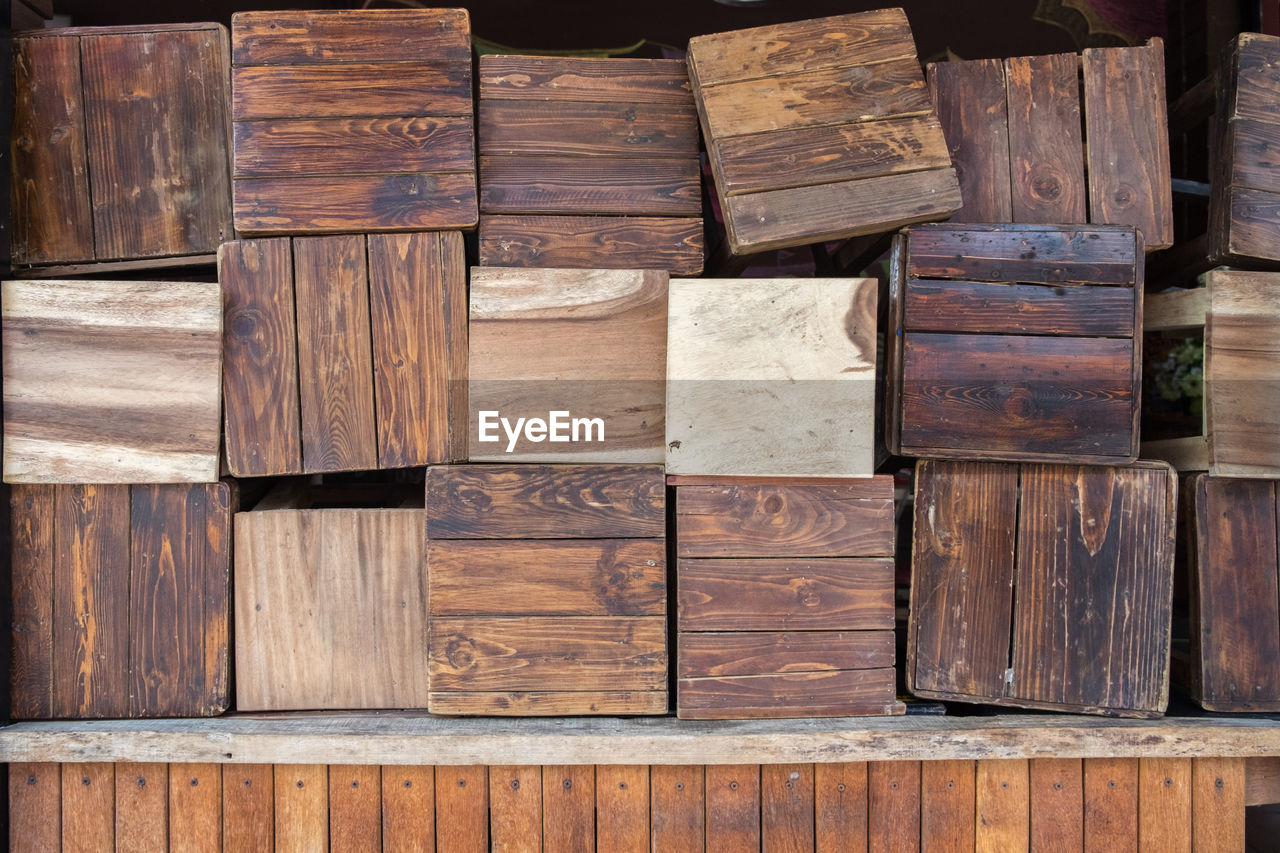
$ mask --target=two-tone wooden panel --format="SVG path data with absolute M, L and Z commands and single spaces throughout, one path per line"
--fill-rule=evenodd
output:
M 12 134 L 13 262 L 17 265 L 58 266 L 86 270 L 94 264 L 126 262 L 150 268 L 209 261 L 221 241 L 232 238 L 229 109 L 229 48 L 226 27 L 210 23 L 160 26 L 53 29 L 24 32 L 14 40 L 15 101 Z
M 1158 716 L 1165 710 L 1168 693 L 1177 477 L 1164 463 L 1142 462 L 1127 466 L 1024 465 L 926 460 L 917 465 L 907 685 L 921 697 L 1126 716 Z
M 1156 37 L 1143 46 L 1087 49 L 1082 57 L 1072 54 L 931 63 L 925 72 L 959 177 L 966 205 L 950 220 L 954 222 L 1042 224 L 1087 223 L 1133 226 L 1142 232 L 1148 252 L 1173 244 L 1171 181 L 1162 41 Z
M 697 117 L 683 60 L 485 55 L 479 58 L 478 130 L 480 205 L 480 261 L 481 265 L 568 268 L 664 269 L 673 274 L 696 275 L 702 270 L 703 238 Z
M 661 466 L 611 465 L 465 465 L 427 469 L 427 577 L 429 711 L 442 714 L 525 716 L 600 714 L 661 714 L 667 711 L 665 488 Z
M 427 701 L 424 551 L 422 494 L 412 487 L 308 488 L 285 482 L 251 509 L 235 515 L 235 601 L 236 707 L 243 711 L 425 708 Z
M 20 485 L 11 490 L 13 593 L 13 665 L 11 681 L 13 715 L 19 719 L 214 716 L 229 708 L 230 533 L 234 491 L 226 482 L 207 485 Z
M 234 215 L 237 229 L 246 236 L 430 230 L 474 227 L 477 217 L 469 16 L 465 9 L 246 12 L 233 15 L 231 34 Z
M 465 453 L 466 287 L 462 237 L 456 231 L 241 240 L 223 245 L 218 255 L 225 300 L 224 336 L 227 461 L 235 476 L 258 476 L 419 466 L 461 458 Z
M 917 60 L 915 44 L 903 9 L 887 9 L 695 37 L 689 41 L 689 71 L 727 232 L 729 251 L 738 255 L 853 236 L 886 232 L 908 224 L 946 217 L 961 207 L 960 190 L 940 125 Z
M 664 455 L 668 277 L 666 271 L 486 268 L 471 268 L 468 369 L 468 460 L 492 462 L 662 463 Z
M 1137 459 L 1140 400 L 1143 254 L 1141 236 L 1131 228 L 1114 226 L 947 225 L 911 227 L 896 239 L 891 284 L 887 441 L 891 450 L 907 455 L 935 458 L 1122 464 Z
M 832 480 L 788 478 L 715 478 L 672 476 L 676 499 L 675 526 L 677 562 L 677 715 L 685 720 L 898 714 L 904 709 L 895 699 L 893 484 L 890 477 Z
M 218 477 L 222 311 L 219 285 L 213 283 L 67 280 L 5 281 L 0 299 L 3 331 L 4 481 L 12 483 L 146 483 L 215 482 Z

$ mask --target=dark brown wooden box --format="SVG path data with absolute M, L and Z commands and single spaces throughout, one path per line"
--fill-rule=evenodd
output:
M 478 131 L 480 202 L 480 265 L 562 268 L 664 269 L 672 274 L 697 275 L 703 266 L 702 203 L 697 118 L 684 61 L 659 59 L 589 58 L 483 55 L 479 61 Z
M 1144 461 L 1125 467 L 1009 464 L 926 460 L 917 464 L 907 658 L 908 688 L 924 698 L 1146 718 L 1164 713 L 1168 698 L 1177 480 L 1167 464 Z
M 232 118 L 234 122 L 234 216 L 237 229 L 246 236 L 433 230 L 475 227 L 477 217 L 469 15 L 465 8 L 241 12 L 232 16 Z
M 1174 240 L 1163 40 L 1156 37 L 1143 46 L 1087 49 L 1081 57 L 1074 54 L 932 63 L 926 67 L 928 81 L 959 177 L 965 206 L 951 218 L 951 222 L 1044 224 L 1077 223 L 1129 225 L 1141 230 L 1147 251 L 1169 247 Z
M 723 719 L 902 714 L 905 707 L 896 700 L 894 624 L 894 509 L 892 477 L 883 476 L 861 479 L 785 479 L 673 476 L 678 596 L 677 645 L 677 716 L 684 719 Z
M 225 482 L 205 485 L 21 485 L 11 489 L 13 626 L 12 715 L 19 719 L 62 719 L 214 716 L 228 709 L 230 669 L 230 538 L 235 489 Z
M 1208 710 L 1228 712 L 1280 711 L 1280 602 L 1277 579 L 1280 544 L 1276 481 L 1219 477 L 1201 474 L 1190 478 L 1189 548 L 1191 628 L 1190 686 L 1193 698 Z
M 668 707 L 666 626 L 665 487 L 661 465 L 464 465 L 428 468 L 426 485 L 428 599 L 429 711 L 440 714 L 526 716 L 602 714 L 664 714 Z
M 36 30 L 19 33 L 13 41 L 15 94 L 12 131 L 12 260 L 15 266 L 36 265 L 48 271 L 26 270 L 24 275 L 114 271 L 211 263 L 220 241 L 233 238 L 231 209 L 228 33 L 223 25 L 200 24 Z
M 461 235 L 455 232 L 412 233 L 245 240 L 225 244 L 219 251 L 219 276 L 224 289 L 224 385 L 227 465 L 234 476 L 258 476 L 420 466 L 464 458 L 466 451 L 467 312 L 465 262 Z
M 887 443 L 892 452 L 918 457 L 1116 464 L 1131 462 L 1138 456 L 1140 398 L 1143 256 L 1141 235 L 1127 226 L 944 225 L 910 227 L 895 238 L 890 276 L 890 341 L 888 359 Z

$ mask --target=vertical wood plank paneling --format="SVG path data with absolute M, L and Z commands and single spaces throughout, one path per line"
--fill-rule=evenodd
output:
M 868 769 L 868 849 L 874 853 L 897 853 L 918 850 L 920 846 L 921 762 L 913 761 L 869 762 Z
M 543 849 L 549 853 L 556 851 L 571 853 L 595 848 L 595 779 L 593 765 L 568 765 L 564 766 L 544 766 L 542 774 L 543 823 Z
M 815 846 L 815 805 L 814 768 L 812 764 L 794 765 L 765 765 L 761 767 L 761 833 L 765 848 L 772 851 L 812 851 Z
M 961 62 L 955 61 L 929 64 L 926 68 L 928 83 L 957 173 L 964 205 L 950 220 L 957 222 L 1011 222 L 1009 131 L 1004 66 L 1002 60 L 988 59 Z
M 172 853 L 219 853 L 223 848 L 221 835 L 222 821 L 222 765 L 218 764 L 171 764 L 169 770 L 169 848 Z
M 1032 853 L 1055 851 L 1081 851 L 1084 846 L 1083 791 L 1083 767 L 1081 759 L 1033 759 L 1029 761 L 1030 847 Z
M 1145 853 L 1189 853 L 1191 848 L 1192 806 L 1192 763 L 1190 759 L 1146 758 L 1139 760 L 1139 815 L 1138 838 L 1139 849 Z
M 328 769 L 326 765 L 275 765 L 274 773 L 275 853 L 323 853 L 329 849 L 328 794 Z
M 1027 760 L 1003 760 L 994 759 L 977 761 L 975 792 L 975 850 L 979 853 L 1024 853 L 1028 850 L 1030 829 L 1029 768 Z
M 821 853 L 860 853 L 867 849 L 868 822 L 868 765 L 864 762 L 835 764 L 816 764 L 815 769 L 815 799 L 816 849 Z
M 1244 759 L 1205 758 L 1192 760 L 1192 848 L 1195 853 L 1212 853 L 1245 850 L 1244 791 Z
M 601 853 L 644 853 L 649 850 L 650 822 L 650 771 L 647 765 L 596 765 L 597 850 Z
M 10 495 L 12 562 L 12 626 L 11 713 L 15 719 L 41 719 L 53 716 L 54 686 L 54 577 L 55 485 L 12 485 Z
M 223 801 L 222 834 L 225 850 L 239 850 L 271 851 L 274 839 L 274 767 L 264 764 L 228 764 L 223 769 Z
M 169 766 L 162 763 L 117 763 L 115 767 L 115 847 L 117 853 L 146 853 L 168 849 L 169 837 L 168 809 L 169 803 Z
M 1084 853 L 1119 853 L 1138 850 L 1138 759 L 1108 759 L 1092 758 L 1084 760 Z
M 708 849 L 730 853 L 737 851 L 759 851 L 761 844 L 761 767 L 757 765 L 706 765 L 705 770 L 705 802 L 706 842 Z
M 946 760 L 942 761 L 922 761 L 921 766 L 921 801 L 920 816 L 921 824 L 920 847 L 927 853 L 956 853 L 973 850 L 975 845 L 975 762 L 970 760 Z
M 58 850 L 61 842 L 61 808 L 62 766 L 55 763 L 13 763 L 8 766 L 9 789 L 9 850 L 13 853 L 45 853 Z
M 432 853 L 435 849 L 435 808 L 434 804 L 435 772 L 432 766 L 413 766 L 387 765 L 382 767 L 382 836 L 384 849 L 398 853 Z
M 1005 61 L 1007 94 L 1013 221 L 1019 223 L 1086 223 L 1086 200 L 1078 60 L 1076 54 L 1057 54 L 1048 56 L 1010 58 Z
M 543 848 L 543 780 L 544 768 L 529 765 L 491 766 L 489 770 L 489 818 L 491 838 L 491 850 L 495 853 L 539 853 Z
M 653 850 L 678 850 L 696 853 L 705 849 L 705 812 L 704 768 L 700 766 L 652 765 L 650 769 L 651 793 L 651 842 Z
M 441 853 L 481 853 L 489 848 L 489 825 L 488 770 L 485 766 L 437 766 L 435 778 L 435 808 L 436 848 Z
M 115 824 L 115 794 L 114 765 L 109 763 L 68 763 L 62 765 L 61 830 L 61 850 L 65 853 L 113 853 L 115 846 L 114 832 Z
M 365 851 L 376 853 L 382 849 L 381 828 L 381 768 L 376 765 L 332 765 L 329 769 L 329 836 L 331 849 L 342 851 Z

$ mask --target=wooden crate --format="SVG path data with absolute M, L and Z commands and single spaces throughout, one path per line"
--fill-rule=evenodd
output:
M 424 513 L 418 488 L 395 486 L 315 488 L 285 480 L 251 510 L 235 514 L 235 613 L 236 709 L 242 711 L 425 708 L 427 698 L 427 667 L 425 614 Z
M 11 483 L 126 483 L 211 482 L 217 481 L 221 410 L 220 384 L 222 312 L 219 286 L 210 282 L 4 281 L 0 309 L 3 338 L 4 480 Z
M 470 295 L 468 459 L 472 461 L 659 463 L 663 462 L 668 279 L 665 271 L 520 269 L 472 267 Z M 519 427 L 520 419 L 541 421 L 542 426 L 532 431 Z
M 902 714 L 905 707 L 896 700 L 894 621 L 894 502 L 891 476 L 836 481 L 795 478 L 718 478 L 673 476 L 677 565 L 677 716 L 683 719 L 722 719 Z
M 684 61 L 659 59 L 583 58 L 485 55 L 479 59 L 478 133 L 480 202 L 480 265 L 570 268 L 667 269 L 671 274 L 698 275 L 703 267 L 702 203 L 697 120 Z
M 534 716 L 600 714 L 661 714 L 667 711 L 665 488 L 661 466 L 564 465 L 467 465 L 427 469 L 429 711 L 442 714 Z
M 909 25 L 902 9 L 888 9 L 696 37 L 689 41 L 689 70 L 732 254 L 737 255 L 890 231 L 907 224 L 946 218 L 962 206 L 960 191 L 940 125 L 924 83 Z
M 230 532 L 235 492 L 226 482 L 207 485 L 20 485 L 11 489 L 13 630 L 12 715 L 19 719 L 213 716 L 229 708 Z
M 209 24 L 31 30 L 13 38 L 14 100 L 12 135 L 12 262 L 17 266 L 53 266 L 44 274 L 210 263 L 220 241 L 233 238 L 229 166 L 230 134 L 228 117 L 228 36 L 224 26 Z
M 1174 240 L 1163 42 L 1156 37 L 1143 46 L 1088 49 L 1080 57 L 1074 54 L 930 63 L 925 72 L 960 180 L 964 205 L 950 220 L 963 223 L 1084 224 L 1131 225 L 1142 232 L 1147 251 L 1169 247 Z
M 1177 479 L 1165 463 L 1144 461 L 1125 467 L 1036 465 L 931 460 L 919 462 L 916 472 L 911 597 L 907 653 L 908 686 L 912 693 L 925 698 L 1147 718 L 1164 713 L 1168 694 Z
M 1207 274 L 1205 287 L 1147 295 L 1144 303 L 1146 333 L 1204 334 L 1203 386 L 1203 430 L 1200 435 L 1144 442 L 1142 455 L 1166 460 L 1182 471 L 1207 471 L 1215 476 L 1280 478 L 1280 320 L 1280 274 L 1215 269 Z
M 1141 352 L 1143 256 L 1141 233 L 1119 226 L 946 225 L 915 226 L 896 237 L 891 268 L 887 444 L 892 452 L 921 457 L 1119 464 L 1137 459 L 1141 377 Z
M 466 285 L 462 236 L 454 231 L 249 240 L 224 244 L 219 253 L 219 273 L 225 294 L 225 351 L 226 443 L 228 467 L 238 477 L 421 466 L 465 457 Z
M 1279 513 L 1277 508 L 1276 481 L 1218 477 L 1202 474 L 1190 478 L 1190 568 L 1191 640 L 1190 685 L 1193 698 L 1208 710 L 1228 712 L 1280 711 L 1280 601 L 1277 597 L 1277 574 L 1280 563 Z
M 669 292 L 667 377 L 666 468 L 672 474 L 731 476 L 854 477 L 873 474 L 876 353 L 877 283 L 874 279 L 671 279 Z
M 234 216 L 237 229 L 246 236 L 433 230 L 475 227 L 477 216 L 469 16 L 465 9 L 241 12 L 232 16 L 232 117 L 234 121 Z

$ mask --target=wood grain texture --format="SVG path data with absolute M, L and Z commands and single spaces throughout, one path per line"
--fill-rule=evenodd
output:
M 1138 846 L 1142 851 L 1169 851 L 1173 853 L 1190 853 L 1192 828 L 1192 761 L 1188 759 L 1164 759 L 1152 758 L 1139 760 L 1138 799 Z
M 848 763 L 815 763 L 815 849 L 821 853 L 844 851 L 851 853 L 866 853 L 868 837 L 868 764 L 864 762 Z
M 372 55 L 385 62 L 404 62 L 438 60 L 470 61 L 469 16 L 465 9 L 413 9 L 390 12 L 379 10 L 240 12 L 232 17 L 232 58 L 237 65 L 265 65 L 354 62 L 366 61 Z M 386 31 L 393 26 L 396 37 L 388 39 Z
M 596 765 L 596 849 L 602 853 L 642 853 L 649 850 L 650 806 L 650 768 L 646 765 Z
M 705 775 L 703 766 L 655 765 L 650 767 L 651 801 L 651 850 L 680 850 L 695 853 L 706 849 Z
M 13 121 L 11 141 L 13 179 L 11 185 L 12 226 L 11 257 L 15 264 L 89 261 L 94 259 L 93 232 L 79 46 L 77 38 L 22 38 L 13 40 Z
M 955 167 L 964 204 L 951 219 L 957 222 L 1013 222 L 1012 208 L 1009 127 L 1004 64 L 999 60 L 982 60 L 941 62 L 926 64 L 926 78 L 946 140 L 948 154 Z
M 765 765 L 760 768 L 761 830 L 762 841 L 767 850 L 810 851 L 815 847 L 815 809 L 814 764 L 795 765 Z
M 325 233 L 362 227 L 369 231 L 465 229 L 474 227 L 478 217 L 474 176 L 469 173 L 429 173 L 421 174 L 313 176 L 293 178 L 238 178 L 233 186 L 237 228 L 244 235 Z
M 1164 45 L 1160 38 L 1152 38 L 1144 47 L 1085 49 L 1082 57 L 1091 221 L 1130 225 L 1140 228 L 1149 249 L 1166 248 L 1174 242 L 1165 88 Z
M 676 500 L 677 554 L 682 558 L 715 557 L 759 557 L 890 556 L 893 552 L 893 505 L 892 482 L 887 476 L 832 481 L 831 485 L 756 485 L 752 484 L 690 485 L 677 487 Z
M 369 56 L 363 63 L 345 63 L 268 66 L 238 66 L 231 69 L 232 96 L 231 113 L 235 121 L 305 118 L 455 116 L 471 116 L 471 80 L 469 63 L 453 61 L 400 62 L 386 63 Z
M 1084 851 L 1136 851 L 1138 847 L 1139 780 L 1137 759 L 1086 758 L 1084 762 L 1083 778 L 1084 800 Z
M 38 719 L 54 717 L 55 573 L 56 486 L 48 485 L 14 486 L 10 491 L 10 504 L 12 635 L 10 681 L 10 714 L 17 719 Z
M 224 848 L 221 834 L 223 809 L 222 794 L 222 764 L 208 764 L 176 763 L 169 766 L 169 827 L 168 849 L 185 853 L 197 853 L 202 850 L 214 853 Z
M 375 765 L 331 765 L 329 769 L 329 842 L 331 847 L 340 850 L 363 851 L 379 851 L 383 850 L 381 834 L 381 768 Z
M 533 766 L 491 766 L 489 770 L 489 816 L 491 849 L 499 851 L 538 853 L 543 850 L 543 782 L 544 768 Z
M 122 851 L 139 851 L 169 849 L 170 836 L 169 815 L 169 766 L 161 763 L 120 763 L 115 766 L 115 792 L 114 796 L 116 849 Z
M 1029 762 L 1030 850 L 1083 850 L 1084 843 L 1083 776 L 1083 762 L 1079 759 L 1036 758 Z
M 478 95 L 482 100 L 501 99 L 545 101 L 666 103 L 685 104 L 690 102 L 690 88 L 683 60 L 506 55 L 484 54 L 479 59 Z
M 663 458 L 667 324 L 667 274 L 659 271 L 559 270 L 473 268 L 471 272 L 469 345 L 469 457 L 472 461 L 507 462 L 660 462 Z M 523 432 L 511 448 L 496 420 L 500 415 L 515 424 L 519 417 L 549 419 L 552 412 L 565 412 L 561 436 L 571 440 L 568 418 L 600 418 L 603 426 L 591 431 L 589 440 L 550 442 Z M 483 436 L 480 429 L 480 412 L 497 412 Z
M 656 466 L 610 465 L 574 466 L 531 465 L 433 466 L 426 473 L 427 539 L 478 539 L 653 538 L 665 535 L 665 486 L 662 469 Z
M 1086 195 L 1080 100 L 1079 61 L 1074 54 L 1056 54 L 1050 56 L 1009 58 L 1005 62 L 1009 122 L 1008 135 L 1010 152 L 1012 221 L 1031 223 L 1086 222 Z
M 382 837 L 384 846 L 389 849 L 429 853 L 435 850 L 435 810 L 434 806 L 435 768 L 430 766 L 383 766 L 382 771 Z
M 372 160 L 385 173 L 465 172 L 474 168 L 475 135 L 469 116 L 413 117 L 383 118 L 302 118 L 237 122 L 234 127 L 234 142 L 236 150 L 235 178 L 346 174 L 365 170 Z
M 61 844 L 59 849 L 73 853 L 89 853 L 93 851 L 111 851 L 115 849 L 114 824 L 115 765 L 108 763 L 77 763 L 62 765 L 61 794 Z
M 677 635 L 679 676 L 683 678 L 706 677 L 726 677 L 776 672 L 790 672 L 885 668 L 894 665 L 894 645 L 892 631 L 803 631 L 741 630 L 714 632 L 682 631 Z
M 1243 849 L 1245 842 L 1245 822 L 1243 817 L 1244 787 L 1244 764 L 1241 758 L 1209 758 L 1192 759 L 1192 850 L 1222 851 Z
M 591 159 L 582 163 L 597 166 L 601 182 L 607 182 L 614 173 L 614 158 L 624 157 L 696 159 L 698 126 L 692 96 L 675 103 L 628 102 L 624 94 L 619 100 L 604 102 L 556 100 L 510 100 L 485 96 L 482 92 L 477 111 L 479 154 L 484 155 L 563 156 L 572 155 Z M 573 60 L 566 60 L 566 66 L 572 67 Z M 482 183 L 488 178 L 482 171 Z
M 910 330 L 961 333 L 980 333 L 997 329 L 1010 334 L 1085 335 L 1104 337 L 1132 337 L 1137 316 L 1134 290 L 1122 288 L 1067 287 L 1031 284 L 998 284 L 958 281 L 908 280 L 905 298 L 905 325 Z
M 420 509 L 354 510 L 321 509 L 257 511 L 237 514 L 235 521 L 236 574 L 235 599 L 238 710 L 252 710 L 425 707 L 427 686 L 422 529 L 426 518 Z
M 973 761 L 940 760 L 921 762 L 921 849 L 925 851 L 965 851 L 974 849 L 976 840 L 976 767 Z
M 62 836 L 61 819 L 61 779 L 62 765 L 55 763 L 11 763 L 8 767 L 8 835 L 9 849 L 18 853 L 35 853 L 60 849 Z
M 440 853 L 483 851 L 489 848 L 490 838 L 489 831 L 488 768 L 481 766 L 438 766 L 436 770 L 435 795 L 436 850 Z
M 896 702 L 894 669 L 830 670 L 791 673 L 787 672 L 746 676 L 682 678 L 677 683 L 677 716 L 684 720 L 886 715 L 902 714 L 902 706 Z
M 672 275 L 699 275 L 703 267 L 704 241 L 702 219 L 689 217 L 638 217 L 558 215 L 554 216 L 513 216 L 484 214 L 479 217 L 480 265 L 554 268 L 665 269 Z
M 891 851 L 915 851 L 920 849 L 921 763 L 917 761 L 876 761 L 868 764 L 868 850 L 872 853 L 887 853 Z
M 287 239 L 227 242 L 218 249 L 218 274 L 224 297 L 223 355 L 223 392 L 225 404 L 225 450 L 229 470 L 235 477 L 302 473 L 301 431 L 298 390 L 297 345 L 292 247 Z
M 298 347 L 299 387 L 304 472 L 377 468 L 376 432 L 366 240 L 360 236 L 340 237 L 299 238 L 293 241 L 298 337 L 307 345 Z
M 329 851 L 328 800 L 328 767 L 324 765 L 297 765 L 274 765 L 274 850 L 281 851 Z
M 594 848 L 596 835 L 595 815 L 595 767 L 590 765 L 543 766 L 543 851 L 576 851 Z
M 976 762 L 975 797 L 975 850 L 979 853 L 1020 853 L 1029 850 L 1030 816 L 1029 762 L 1016 760 L 986 759 Z
M 666 469 L 673 474 L 722 475 L 864 477 L 873 473 L 876 285 L 872 279 L 771 279 L 729 280 L 675 279 L 670 282 L 668 314 Z M 812 412 L 811 417 L 795 418 L 796 411 Z
M 449 690 L 430 693 L 427 703 L 432 714 L 456 716 L 531 717 L 666 715 L 669 711 L 667 691 L 576 690 L 488 691 Z
M 221 297 L 218 285 L 193 283 L 52 281 L 3 283 L 4 471 L 5 482 L 211 482 L 216 480 L 220 427 Z
M 909 233 L 911 250 L 905 269 L 909 278 L 941 278 L 995 282 L 1082 283 L 1112 285 L 1140 284 L 1135 267 L 1142 250 L 1131 228 L 1099 226 L 1060 228 L 1040 226 L 1011 226 L 989 227 L 941 224 L 913 228 Z
M 701 211 L 700 176 L 696 159 L 620 157 L 531 156 L 481 155 L 479 159 L 480 181 L 479 207 L 487 213 L 508 214 L 583 214 L 661 216 L 698 216 Z
M 240 764 L 224 766 L 222 776 L 222 838 L 224 847 L 231 849 L 268 849 L 273 842 L 274 832 L 274 768 L 266 764 Z
M 709 765 L 704 768 L 706 821 L 706 837 L 718 850 L 746 852 L 761 850 L 761 767 L 757 765 Z

